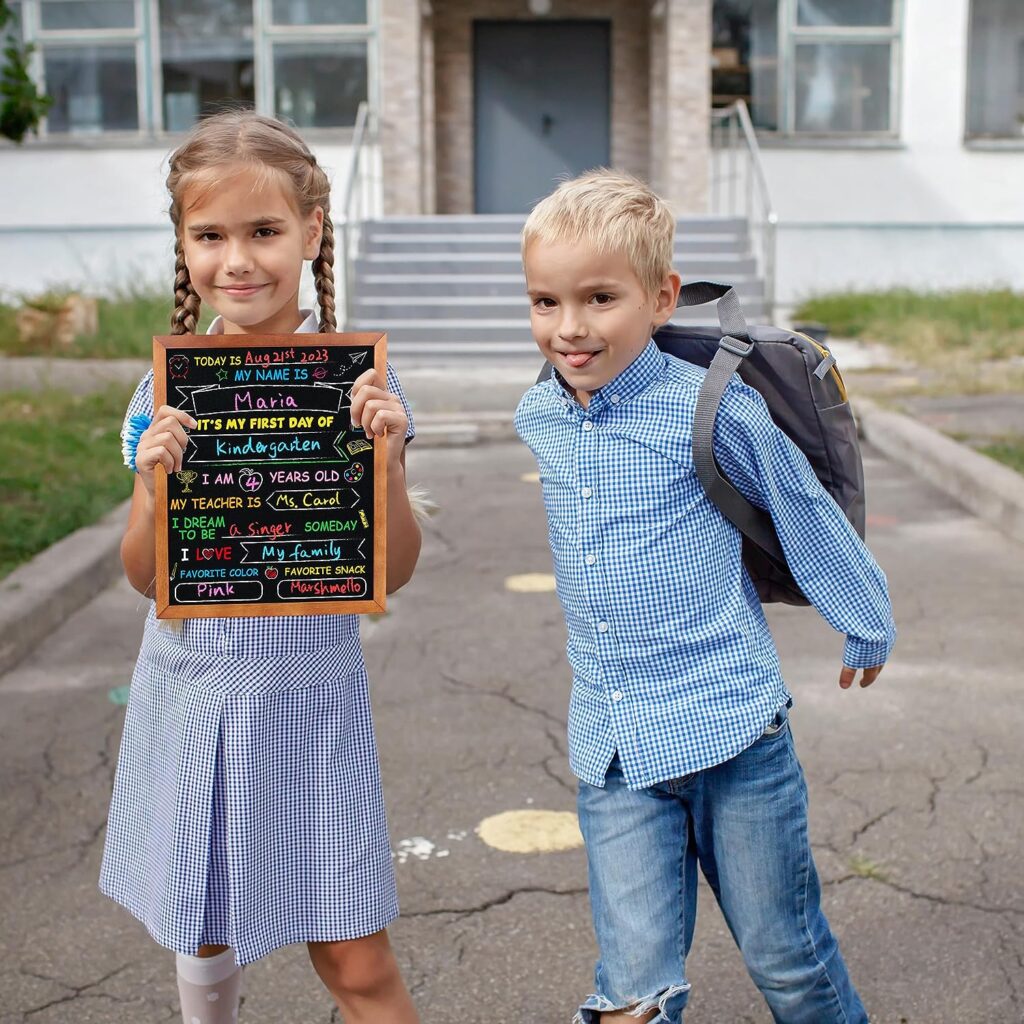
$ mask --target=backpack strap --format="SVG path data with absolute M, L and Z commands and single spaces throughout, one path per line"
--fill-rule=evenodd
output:
M 697 305 L 718 300 L 718 313 L 723 333 L 718 349 L 707 370 L 697 401 L 693 425 L 692 452 L 697 475 L 707 495 L 732 524 L 774 560 L 785 566 L 786 561 L 770 516 L 766 512 L 750 503 L 722 474 L 714 457 L 713 432 L 720 402 L 729 381 L 744 359 L 753 352 L 754 347 L 733 286 L 707 282 L 698 282 L 683 286 L 680 293 L 679 306 Z

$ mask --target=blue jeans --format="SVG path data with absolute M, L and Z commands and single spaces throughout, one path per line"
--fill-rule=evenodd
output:
M 595 975 L 596 993 L 582 1005 L 576 1021 L 597 1022 L 599 1013 L 625 1008 L 660 1009 L 654 1021 L 681 1024 L 689 990 L 684 968 L 695 926 L 698 862 L 715 895 L 749 972 L 779 1024 L 867 1024 L 867 1017 L 820 906 L 820 886 L 807 837 L 807 789 L 789 729 L 785 706 L 756 742 L 731 760 L 703 771 L 641 790 L 628 790 L 616 757 L 608 771 L 604 789 L 580 782 L 578 802 L 579 818 L 588 856 L 591 906 L 600 956 Z

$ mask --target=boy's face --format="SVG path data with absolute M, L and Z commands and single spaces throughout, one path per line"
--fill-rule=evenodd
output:
M 632 363 L 645 348 L 655 328 L 667 322 L 675 308 L 681 278 L 674 272 L 667 274 L 657 293 L 649 296 L 623 253 L 599 253 L 586 243 L 534 242 L 525 253 L 524 264 L 531 307 L 531 328 L 539 349 L 576 393 L 577 399 L 586 408 L 591 394 L 611 381 Z

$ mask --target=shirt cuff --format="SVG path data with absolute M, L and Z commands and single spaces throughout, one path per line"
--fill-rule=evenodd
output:
M 852 636 L 848 636 L 846 641 L 843 662 L 845 666 L 853 668 L 870 668 L 884 664 L 888 659 L 895 641 L 895 631 L 893 628 L 887 638 L 879 641 L 867 640 Z

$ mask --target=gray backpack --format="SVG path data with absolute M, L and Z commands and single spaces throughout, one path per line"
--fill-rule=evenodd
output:
M 678 306 L 693 306 L 717 300 L 720 328 L 665 325 L 653 337 L 660 350 L 708 369 L 698 397 L 693 426 L 692 450 L 696 472 L 708 496 L 743 535 L 743 561 L 763 603 L 778 602 L 803 606 L 809 603 L 790 572 L 769 515 L 746 500 L 721 473 L 712 449 L 713 428 L 721 397 L 733 372 L 762 395 L 775 424 L 804 452 L 814 472 L 862 538 L 865 526 L 864 478 L 856 425 L 833 355 L 805 334 L 770 326 L 747 326 L 732 286 L 699 281 L 682 287 Z
M 696 403 L 691 450 L 697 475 L 709 498 L 743 535 L 743 561 L 762 603 L 810 604 L 790 572 L 769 514 L 748 502 L 721 473 L 712 450 L 713 427 L 722 395 L 734 371 L 761 394 L 775 423 L 803 451 L 816 475 L 863 539 L 865 524 L 864 481 L 856 424 L 833 355 L 807 335 L 770 326 L 747 326 L 732 286 L 698 281 L 683 286 L 677 306 L 694 306 L 717 300 L 720 327 L 666 325 L 655 332 L 654 341 L 662 351 L 708 369 Z M 550 376 L 551 365 L 545 362 L 537 382 Z

